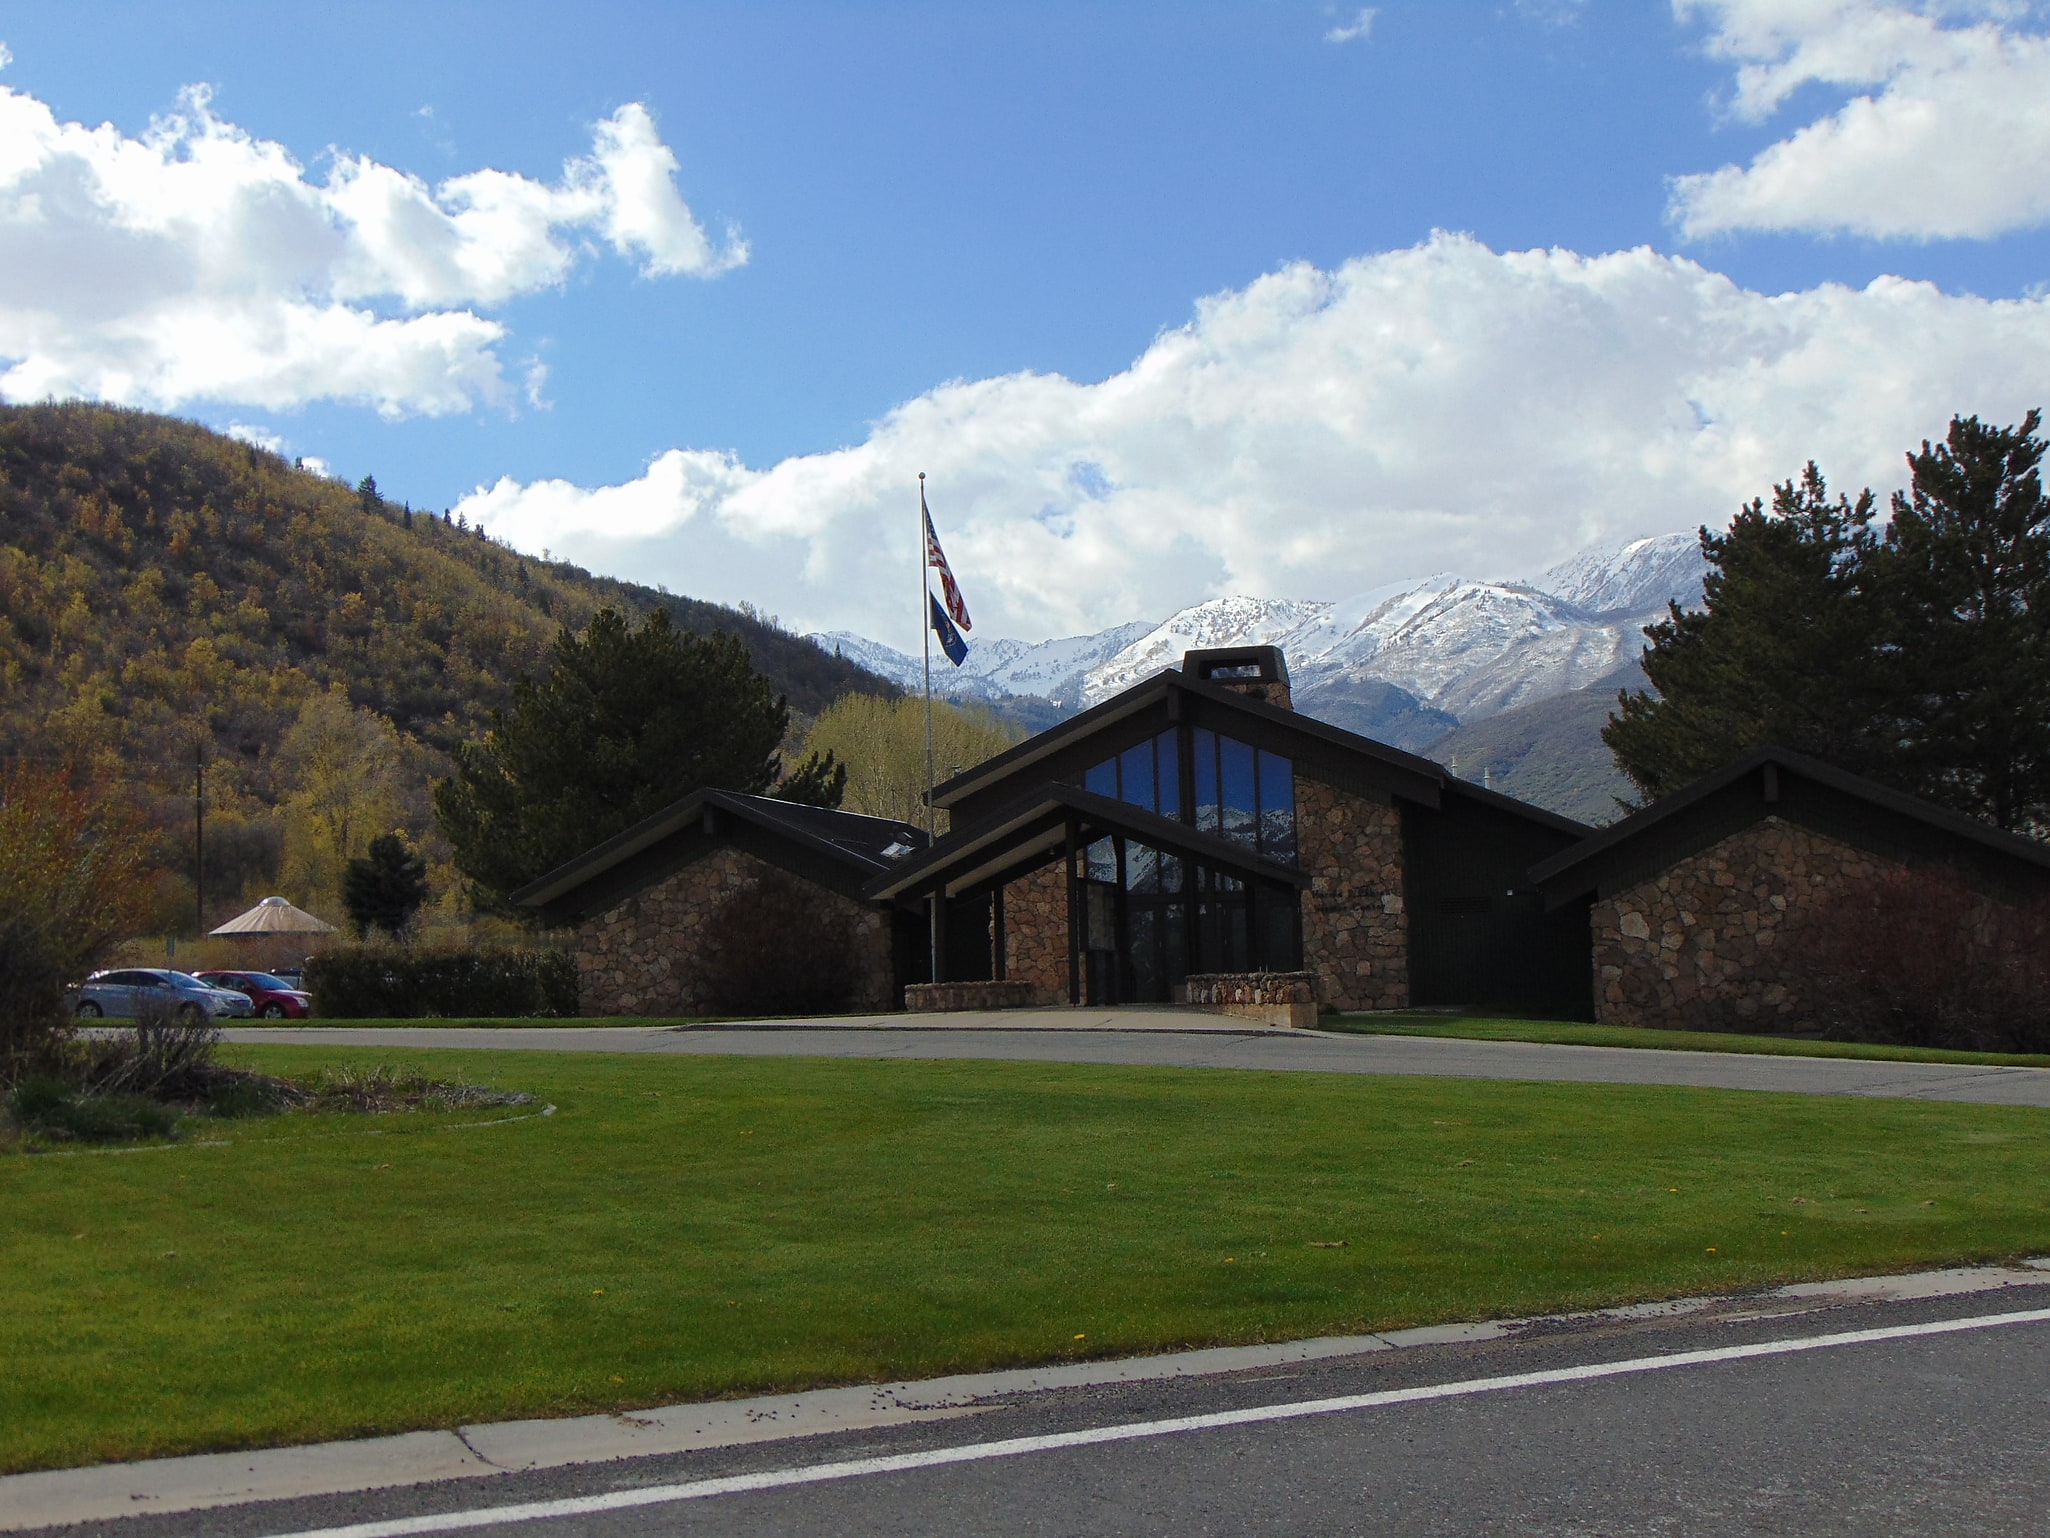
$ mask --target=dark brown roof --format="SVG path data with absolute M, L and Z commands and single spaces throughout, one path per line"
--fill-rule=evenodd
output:
M 866 894 L 879 901 L 919 892 L 938 883 L 969 884 L 1058 846 L 1068 819 L 1079 818 L 1099 836 L 1106 831 L 1123 832 L 1147 844 L 1267 880 L 1306 887 L 1310 876 L 1299 868 L 1266 858 L 1238 843 L 1125 802 L 1066 785 L 1049 784 L 1006 811 L 942 838 L 921 854 L 906 857 L 900 865 L 870 882 Z
M 891 868 L 897 858 L 886 852 L 895 844 L 923 850 L 928 840 L 923 832 L 902 822 L 707 788 L 674 803 L 510 895 L 514 905 L 531 908 L 557 908 L 574 899 L 578 891 L 679 833 L 706 823 L 707 813 L 725 814 L 791 844 L 813 856 L 838 864 L 862 880 Z
M 1592 890 L 1607 892 L 1632 884 L 1768 816 L 1780 816 L 1851 843 L 1919 861 L 1950 860 L 2050 877 L 2050 845 L 1999 830 L 1981 821 L 1890 788 L 1808 756 L 1769 745 L 1753 749 L 1695 783 L 1627 817 L 1531 869 L 1531 878 L 1554 904 Z

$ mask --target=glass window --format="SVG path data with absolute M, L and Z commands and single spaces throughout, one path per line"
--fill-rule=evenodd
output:
M 1158 811 L 1165 816 L 1178 819 L 1181 815 L 1180 792 L 1179 732 L 1171 727 L 1155 738 L 1158 784 Z
M 1153 742 L 1149 739 L 1130 748 L 1120 758 L 1121 800 L 1152 812 L 1157 806 L 1157 796 L 1155 787 Z
M 1118 874 L 1113 839 L 1103 838 L 1088 845 L 1085 854 L 1085 876 L 1087 880 L 1116 883 Z
M 1260 830 L 1259 841 L 1261 852 L 1275 860 L 1292 864 L 1296 861 L 1296 843 L 1292 764 L 1290 760 L 1262 750 L 1258 756 L 1258 785 Z
M 1151 847 L 1135 842 L 1128 842 L 1126 849 L 1126 888 L 1133 893 L 1149 894 L 1159 892 L 1159 853 Z
M 1200 830 L 1215 833 L 1220 827 L 1217 763 L 1217 742 L 1214 734 L 1207 729 L 1199 728 L 1193 732 L 1195 823 Z
M 1092 766 L 1085 774 L 1085 789 L 1093 793 L 1113 798 L 1118 797 L 1118 764 L 1114 758 Z
M 1255 774 L 1255 753 L 1251 745 L 1222 736 L 1219 740 L 1220 758 L 1220 799 L 1222 806 L 1222 832 L 1225 837 L 1257 847 L 1257 804 Z

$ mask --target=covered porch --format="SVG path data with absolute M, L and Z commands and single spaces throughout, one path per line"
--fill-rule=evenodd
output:
M 934 981 L 999 981 L 1034 989 L 1044 1001 L 1094 1006 L 1180 1002 L 1189 975 L 1299 971 L 1303 958 L 1301 894 L 1310 881 L 1304 871 L 1258 854 L 1249 844 L 1077 787 L 1054 785 L 1012 811 L 944 839 L 870 886 L 869 895 L 924 914 Z

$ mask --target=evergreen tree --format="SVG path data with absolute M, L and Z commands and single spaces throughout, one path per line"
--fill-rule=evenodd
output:
M 1700 610 L 1679 610 L 1648 630 L 1644 667 L 1656 692 L 1624 693 L 1602 737 L 1647 801 L 1669 794 L 1754 745 L 1777 743 L 2013 830 L 2040 830 L 2050 819 L 2050 504 L 2040 484 L 2040 413 L 2031 412 L 2017 428 L 1990 428 L 1973 418 L 1953 419 L 1945 442 L 1909 456 L 1911 491 L 1895 495 L 1883 539 L 1871 528 L 1874 496 L 1830 499 L 1817 468 L 1776 489 L 1771 510 L 1754 500 L 1721 536 L 1702 530 L 1702 548 L 1711 565 Z
M 382 929 L 396 939 L 405 932 L 427 897 L 428 885 L 425 860 L 409 849 L 400 835 L 388 832 L 370 840 L 366 856 L 348 861 L 344 879 L 344 902 L 359 938 L 366 938 L 371 929 Z
M 543 680 L 517 683 L 511 709 L 494 712 L 487 739 L 458 748 L 456 774 L 435 786 L 435 807 L 460 869 L 471 879 L 485 905 L 504 909 L 506 895 L 700 787 L 767 794 L 782 776 L 778 746 L 788 727 L 788 706 L 753 668 L 740 641 L 727 633 L 702 637 L 674 629 L 666 612 L 657 610 L 636 631 L 620 613 L 601 608 L 580 637 L 564 628 L 553 645 L 551 670 Z M 791 798 L 835 805 L 845 776 L 829 757 L 806 764 L 790 782 Z
M 1620 767 L 1649 801 L 1670 794 L 1752 746 L 1772 742 L 1866 773 L 1881 769 L 1885 748 L 1874 740 L 1873 630 L 1877 619 L 1864 566 L 1877 540 L 1870 527 L 1875 498 L 1867 490 L 1853 503 L 1840 494 L 1832 501 L 1821 472 L 1811 462 L 1800 479 L 1776 486 L 1771 508 L 1755 498 L 1721 535 L 1699 531 L 1708 565 L 1702 608 L 1687 610 L 1671 604 L 1668 618 L 1648 628 L 1643 665 L 1655 692 L 1624 693 L 1602 735 Z
M 359 505 L 365 514 L 374 513 L 382 506 L 382 499 L 373 475 L 365 474 L 356 487 Z
M 2041 829 L 2050 818 L 2050 504 L 2039 479 L 2045 444 L 2036 436 L 2042 415 L 2032 410 L 2018 427 L 1995 429 L 1973 417 L 1952 421 L 1944 442 L 1910 456 L 1910 492 L 1895 495 L 1885 539 L 1872 564 L 1888 608 L 1886 667 L 1898 684 L 1895 712 L 1906 784 L 1916 792 L 2009 829 Z

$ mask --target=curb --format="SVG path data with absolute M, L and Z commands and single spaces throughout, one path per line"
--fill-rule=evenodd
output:
M 1914 1301 L 2050 1284 L 2050 1256 L 2011 1266 L 1972 1267 L 1784 1286 L 1758 1293 L 1714 1295 L 1530 1318 L 1423 1327 L 1372 1334 L 1067 1364 L 556 1419 L 532 1419 L 301 1446 L 99 1465 L 0 1477 L 0 1532 L 405 1486 L 756 1443 L 979 1414 L 995 1399 L 1055 1390 L 1197 1377 L 1415 1347 L 1496 1340 L 1539 1326 L 1682 1317 L 1734 1302 L 1753 1306 L 1729 1319 L 1795 1314 L 1836 1301 Z

